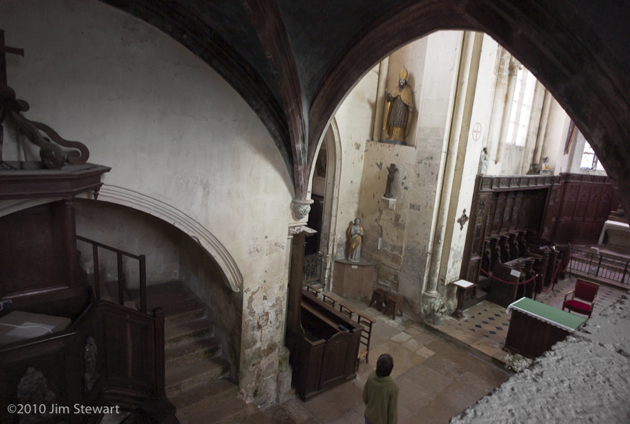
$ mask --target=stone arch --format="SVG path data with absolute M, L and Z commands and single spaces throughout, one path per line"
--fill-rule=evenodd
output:
M 116 186 L 104 184 L 99 191 L 98 200 L 105 201 L 129 207 L 157 217 L 179 229 L 197 242 L 214 259 L 224 275 L 230 289 L 235 292 L 241 292 L 243 284 L 243 277 L 234 259 L 225 247 L 214 235 L 198 222 L 178 209 L 168 204 L 138 192 L 128 189 Z
M 325 222 L 321 230 L 327 234 L 322 234 L 322 249 L 323 257 L 322 262 L 321 277 L 326 285 L 332 276 L 336 252 L 335 248 L 336 244 L 337 224 L 341 170 L 342 166 L 342 154 L 341 137 L 336 119 L 333 117 L 330 122 L 317 150 L 317 156 L 322 145 L 326 145 L 327 149 L 327 164 L 326 189 L 324 207 L 324 218 Z M 312 185 L 312 180 L 315 172 L 311 172 L 311 178 L 309 183 Z M 311 166 L 315 167 L 315 161 Z
M 98 200 L 126 206 L 155 216 L 172 225 L 182 231 L 198 243 L 215 260 L 222 271 L 230 289 L 235 292 L 242 291 L 243 277 L 234 259 L 222 243 L 209 231 L 199 223 L 178 209 L 158 200 L 135 191 L 116 186 L 104 184 L 99 191 Z M 33 207 L 62 200 L 61 198 L 56 197 L 52 198 L 45 198 L 6 200 L 0 202 L 0 217 Z
M 554 96 L 593 144 L 593 148 L 606 167 L 608 174 L 617 184 L 622 201 L 630 205 L 630 180 L 627 165 L 630 161 L 630 108 L 629 94 L 620 79 L 623 69 L 595 32 L 586 28 L 571 29 L 571 16 L 579 14 L 569 8 L 565 15 L 550 11 L 533 0 L 527 0 L 516 3 L 506 0 L 474 2 L 449 2 L 442 0 L 433 0 L 412 4 L 380 19 L 365 30 L 328 70 L 310 110 L 310 133 L 309 160 L 311 160 L 328 121 L 343 99 L 361 77 L 383 58 L 399 47 L 438 30 L 458 29 L 485 32 L 494 38 L 531 71 Z

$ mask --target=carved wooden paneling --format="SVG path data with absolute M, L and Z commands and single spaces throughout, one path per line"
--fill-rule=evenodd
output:
M 525 217 L 523 213 L 523 197 L 524 197 L 522 192 L 517 192 L 514 202 L 514 210 L 511 222 L 510 229 L 515 230 L 521 227 L 524 223 L 524 219 Z
M 599 176 L 563 174 L 562 179 L 563 190 L 556 199 L 556 206 L 560 211 L 560 218 L 556 220 L 553 232 L 556 241 L 583 244 L 596 243 L 603 224 L 612 210 L 616 206 L 614 200 L 615 194 L 608 178 L 604 176 Z
M 572 219 L 574 221 L 581 221 L 585 219 L 585 217 L 592 187 L 590 184 L 588 185 L 581 185 L 579 189 L 578 195 L 578 199 L 575 207 L 574 212 Z
M 501 225 L 501 231 L 504 232 L 510 230 L 511 223 L 514 210 L 514 193 L 510 191 L 507 195 L 504 212 L 503 213 L 503 217 Z
M 481 194 L 478 198 L 476 205 L 475 210 L 471 210 L 471 216 L 473 219 L 471 223 L 474 227 L 473 232 L 474 230 L 473 236 L 472 249 L 471 253 L 475 255 L 480 255 L 483 247 L 482 242 L 485 237 L 485 228 L 487 212 L 491 205 L 490 204 L 491 195 L 487 194 Z
M 478 178 L 471 211 L 471 222 L 469 226 L 460 277 L 476 283 L 480 272 L 481 260 L 484 254 L 483 250 L 490 237 L 495 237 L 509 231 L 513 232 L 529 230 L 539 231 L 542 221 L 541 215 L 544 209 L 547 190 L 555 182 L 554 178 L 535 176 L 503 177 L 484 176 Z
M 26 209 L 0 218 L 0 276 L 0 298 L 11 298 L 14 303 L 13 308 L 27 308 L 31 305 L 41 303 L 53 298 L 70 297 L 72 291 L 84 283 L 76 278 L 77 254 L 75 238 L 74 211 L 71 203 L 57 202 Z
M 481 259 L 479 258 L 475 258 L 470 260 L 467 273 L 465 279 L 468 281 L 473 282 L 477 282 L 479 276 L 481 263 Z
M 599 187 L 594 187 L 591 191 L 590 196 L 588 200 L 585 218 L 583 218 L 587 221 L 593 221 L 597 220 L 598 212 L 599 207 L 601 198 L 601 190 L 599 190 Z
M 143 392 L 148 395 L 153 389 L 152 384 L 155 379 L 154 356 L 155 356 L 153 322 L 149 317 L 140 317 L 134 314 L 125 314 L 120 311 L 113 313 L 108 311 L 102 314 L 101 318 L 107 331 L 105 333 L 105 356 L 107 364 L 107 378 L 106 385 Z
M 526 231 L 535 237 L 550 241 L 569 242 L 596 242 L 604 222 L 612 210 L 618 206 L 614 191 L 607 177 L 563 174 L 559 176 L 538 176 L 500 177 L 488 176 L 478 177 L 471 213 L 471 223 L 469 227 L 460 276 L 476 283 L 484 247 L 491 237 L 502 237 L 508 232 Z
M 560 217 L 561 220 L 568 220 L 572 219 L 577 201 L 580 187 L 579 184 L 568 184 L 565 188 L 565 198 L 564 196 Z
M 347 355 L 352 345 L 352 337 L 350 333 L 345 332 L 341 332 L 336 334 L 327 342 L 324 350 L 322 372 L 320 388 L 324 390 L 337 385 L 344 381 L 352 371 L 356 360 L 353 355 Z M 347 361 L 349 357 L 351 359 L 350 370 L 347 369 Z
M 505 210 L 506 194 L 504 193 L 499 193 L 496 203 L 494 214 L 494 218 L 492 228 L 492 232 L 497 234 L 500 232 L 503 215 Z

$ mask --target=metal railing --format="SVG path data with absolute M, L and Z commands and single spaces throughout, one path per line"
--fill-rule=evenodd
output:
M 124 307 L 125 275 L 123 265 L 123 256 L 138 260 L 139 264 L 139 283 L 140 311 L 146 314 L 147 310 L 146 281 L 146 260 L 145 255 L 135 255 L 95 241 L 81 236 L 76 235 L 76 239 L 92 245 L 95 293 L 97 299 L 101 300 L 101 290 L 99 266 L 99 260 L 98 249 L 100 248 L 114 252 L 117 256 L 117 267 L 118 279 L 117 283 L 118 293 L 118 303 Z
M 573 247 L 571 247 L 571 258 L 569 266 L 569 270 L 571 274 L 582 275 L 588 276 L 606 281 L 630 285 L 630 262 L 622 259 L 594 251 L 584 250 Z
M 320 280 L 321 274 L 321 268 L 323 255 L 319 252 L 304 257 L 303 276 L 303 282 L 308 283 Z

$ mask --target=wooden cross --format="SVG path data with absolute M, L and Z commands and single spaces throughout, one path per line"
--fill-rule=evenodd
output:
M 17 48 L 5 46 L 4 34 L 4 30 L 0 30 L 0 87 L 4 87 L 8 86 L 6 67 L 6 53 L 21 55 L 19 56 L 24 56 L 24 50 Z M 2 120 L 0 123 L 0 162 L 2 162 L 3 132 Z
M 0 30 L 0 84 L 6 86 L 8 85 L 6 67 L 6 55 L 7 53 L 19 55 L 24 57 L 24 51 L 23 49 L 6 46 L 5 47 L 4 30 Z

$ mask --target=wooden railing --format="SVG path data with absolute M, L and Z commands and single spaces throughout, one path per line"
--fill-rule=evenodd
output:
M 92 301 L 68 328 L 60 332 L 0 347 L 0 385 L 3 394 L 0 398 L 0 423 L 17 422 L 18 415 L 10 413 L 9 405 L 26 403 L 25 399 L 42 402 L 27 418 L 35 422 L 67 422 L 71 424 L 85 423 L 89 416 L 74 413 L 73 404 L 91 407 L 99 405 L 118 406 L 120 410 L 133 411 L 139 408 L 155 422 L 174 422 L 175 409 L 165 395 L 164 315 L 160 307 L 147 314 L 106 301 Z M 41 378 L 46 382 L 44 386 L 26 384 L 28 372 L 41 374 Z M 41 396 L 42 390 L 50 396 L 45 400 Z M 41 408 L 53 414 L 38 414 Z
M 114 252 L 117 256 L 117 281 L 118 303 L 124 306 L 125 275 L 123 265 L 123 256 L 138 260 L 139 266 L 139 283 L 140 311 L 147 314 L 146 278 L 146 259 L 144 255 L 135 255 L 81 236 L 77 235 L 76 239 L 92 245 L 94 276 L 94 289 L 97 300 L 101 300 L 100 273 L 98 249 L 101 248 Z
M 321 272 L 322 260 L 323 256 L 320 252 L 310 255 L 304 257 L 304 263 L 303 282 L 308 283 L 318 281 L 320 280 Z
M 571 257 L 569 269 L 571 274 L 587 276 L 600 280 L 623 284 L 626 285 L 630 284 L 630 262 L 594 251 L 582 250 L 571 246 Z

